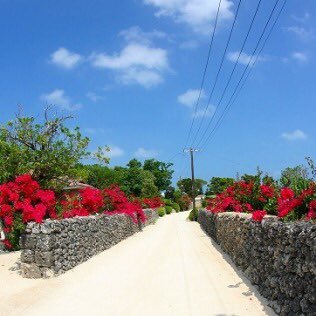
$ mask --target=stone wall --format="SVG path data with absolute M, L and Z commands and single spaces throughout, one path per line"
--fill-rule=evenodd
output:
M 316 225 L 308 222 L 282 223 L 274 217 L 266 218 L 261 224 L 251 220 L 249 214 L 223 213 L 216 215 L 200 209 L 198 221 L 207 234 L 212 237 L 231 258 L 234 262 L 258 288 L 260 293 L 269 300 L 276 313 L 282 315 L 316 315 Z
M 139 231 L 145 226 L 149 224 L 153 224 L 158 218 L 156 210 L 145 209 L 146 221 L 144 224 L 140 222 L 134 223 L 130 216 L 124 214 L 106 215 L 100 215 L 85 217 L 79 217 L 61 220 L 45 220 L 42 224 L 32 223 L 28 223 L 25 234 L 21 236 L 20 242 L 22 251 L 21 254 L 21 269 L 23 277 L 30 278 L 46 278 L 58 275 L 70 269 L 112 246 Z

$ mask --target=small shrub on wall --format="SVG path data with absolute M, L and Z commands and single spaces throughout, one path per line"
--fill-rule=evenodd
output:
M 198 217 L 198 210 L 196 209 L 194 209 L 190 211 L 189 216 L 190 217 L 188 217 L 190 221 L 197 221 Z
M 173 209 L 172 208 L 171 206 L 165 206 L 166 214 L 171 214 Z
M 181 211 L 180 210 L 180 208 L 179 204 L 176 203 L 172 203 L 172 208 L 177 212 Z
M 160 209 L 159 207 L 157 211 L 158 211 L 159 218 L 160 217 L 162 217 L 166 214 L 165 209 L 164 207 L 160 207 Z

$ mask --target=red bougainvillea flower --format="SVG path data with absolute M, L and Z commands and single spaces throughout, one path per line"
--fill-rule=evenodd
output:
M 316 219 L 316 200 L 314 200 L 310 202 L 309 206 L 309 210 L 307 214 L 307 219 L 311 220 L 312 219 Z
M 15 221 L 15 219 L 21 218 L 24 223 L 34 221 L 41 223 L 43 219 L 51 217 L 56 211 L 56 207 L 55 192 L 48 190 L 41 190 L 39 184 L 33 180 L 30 174 L 25 174 L 18 177 L 13 181 L 0 185 L 0 218 L 4 225 L 4 232 L 8 234 L 15 231 L 15 222 L 19 223 L 19 221 Z M 9 243 L 8 239 L 5 244 L 8 249 L 12 248 Z
M 252 219 L 257 222 L 262 222 L 262 218 L 263 219 L 266 214 L 267 216 L 267 212 L 263 210 L 257 210 L 253 212 L 252 215 Z
M 110 212 L 117 213 L 123 213 L 129 215 L 135 223 L 136 223 L 139 218 L 143 223 L 146 219 L 145 215 L 142 209 L 141 204 L 137 201 L 130 201 L 123 192 L 117 185 L 114 185 L 109 188 L 103 190 L 106 208 L 106 213 Z
M 265 197 L 270 198 L 274 197 L 275 191 L 273 187 L 268 185 L 261 185 L 260 188 L 261 194 Z
M 83 207 L 87 209 L 89 213 L 93 214 L 99 212 L 103 206 L 104 202 L 103 201 L 103 196 L 101 190 L 96 189 L 92 188 L 86 188 L 80 192 L 81 200 Z
M 284 217 L 286 216 L 296 208 L 302 205 L 303 202 L 302 199 L 298 198 L 293 198 L 289 200 L 289 199 L 284 200 L 281 198 L 279 198 L 278 201 L 278 216 L 280 217 Z
M 160 207 L 164 205 L 164 204 L 163 200 L 159 197 L 155 197 L 153 198 L 144 198 L 142 201 L 143 206 L 149 208 L 155 209 Z
M 293 199 L 295 196 L 295 194 L 293 190 L 289 188 L 285 187 L 286 188 L 282 188 L 280 194 L 282 199 L 285 200 Z
M 245 203 L 244 207 L 246 212 L 252 212 L 253 210 L 253 208 L 251 204 L 249 203 Z
M 8 250 L 11 250 L 13 247 L 11 243 L 8 239 L 6 239 L 2 241 L 5 246 Z
M 4 219 L 4 224 L 9 227 L 11 227 L 13 223 L 14 219 L 12 215 L 7 215 L 9 216 L 5 216 Z
M 252 212 L 256 209 L 262 210 L 267 208 L 272 211 L 271 206 L 275 205 L 279 217 L 284 217 L 293 211 L 294 218 L 300 219 L 304 217 L 311 219 L 315 218 L 316 209 L 309 206 L 311 201 L 315 201 L 316 195 L 316 183 L 310 182 L 309 187 L 296 195 L 294 191 L 290 188 L 283 188 L 279 191 L 271 184 L 263 184 L 259 186 L 254 185 L 252 182 L 248 183 L 244 181 L 238 181 L 221 193 L 216 195 L 216 197 L 207 200 L 207 210 L 214 213 L 225 212 Z

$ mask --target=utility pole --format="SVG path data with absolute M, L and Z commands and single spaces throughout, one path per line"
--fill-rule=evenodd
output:
M 200 150 L 192 148 L 185 149 L 182 151 L 186 152 L 190 152 L 191 164 L 191 180 L 192 196 L 193 210 L 197 209 L 196 208 L 195 193 L 195 181 L 194 164 L 194 152 L 198 152 Z

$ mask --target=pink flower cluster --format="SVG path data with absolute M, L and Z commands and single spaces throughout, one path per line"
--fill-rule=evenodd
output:
M 134 222 L 137 222 L 137 217 L 143 222 L 145 222 L 146 218 L 142 208 L 141 202 L 136 198 L 129 200 L 124 193 L 117 185 L 114 185 L 109 188 L 104 189 L 104 195 L 106 203 L 105 202 L 106 209 L 106 213 L 123 213 L 131 216 Z
M 240 181 L 227 188 L 224 192 L 209 200 L 208 201 L 207 209 L 213 213 L 226 212 L 243 212 L 252 213 L 252 219 L 260 223 L 264 216 L 271 211 L 271 205 L 274 209 L 274 213 L 281 218 L 288 216 L 291 216 L 296 219 L 316 219 L 316 184 L 311 182 L 309 187 L 297 194 L 290 188 L 285 187 L 279 190 L 271 184 L 272 185 L 256 185 L 253 183 L 247 183 L 243 181 Z
M 23 223 L 34 221 L 40 223 L 45 217 L 57 218 L 55 193 L 49 190 L 42 190 L 37 182 L 33 180 L 29 174 L 19 176 L 13 181 L 0 185 L 0 218 L 4 224 L 4 233 L 11 233 L 14 229 L 15 222 L 19 217 Z M 10 242 L 6 239 L 5 243 L 8 248 L 11 248 Z
M 142 203 L 142 205 L 146 208 L 150 208 L 155 209 L 160 207 L 164 205 L 165 204 L 161 197 L 155 197 L 153 198 L 143 198 Z
M 149 199 L 140 200 L 136 198 L 128 198 L 122 190 L 117 186 L 112 186 L 103 190 L 92 188 L 87 188 L 76 193 L 62 195 L 59 199 L 56 199 L 54 191 L 48 190 L 43 190 L 38 183 L 32 179 L 31 175 L 25 174 L 18 177 L 13 181 L 0 185 L 0 218 L 4 225 L 4 232 L 8 234 L 16 232 L 21 229 L 21 225 L 33 221 L 40 223 L 47 218 L 57 219 L 64 218 L 69 218 L 77 216 L 87 216 L 99 213 L 114 214 L 127 214 L 136 222 L 140 220 L 145 223 L 146 218 L 142 208 L 143 206 L 152 208 L 156 208 L 162 205 L 162 201 L 160 197 Z M 13 247 L 10 242 L 7 238 L 4 243 L 9 250 Z
M 292 189 L 288 188 L 282 188 L 279 195 L 278 200 L 278 216 L 282 218 L 288 215 L 292 212 L 296 212 L 306 216 L 307 219 L 316 219 L 316 187 L 315 183 L 311 183 L 309 187 L 301 192 L 300 194 L 296 194 Z
M 62 207 L 62 218 L 69 218 L 77 216 L 87 216 L 101 212 L 104 204 L 102 192 L 100 190 L 92 188 L 87 188 L 76 194 L 65 194 L 62 199 L 60 203 Z

